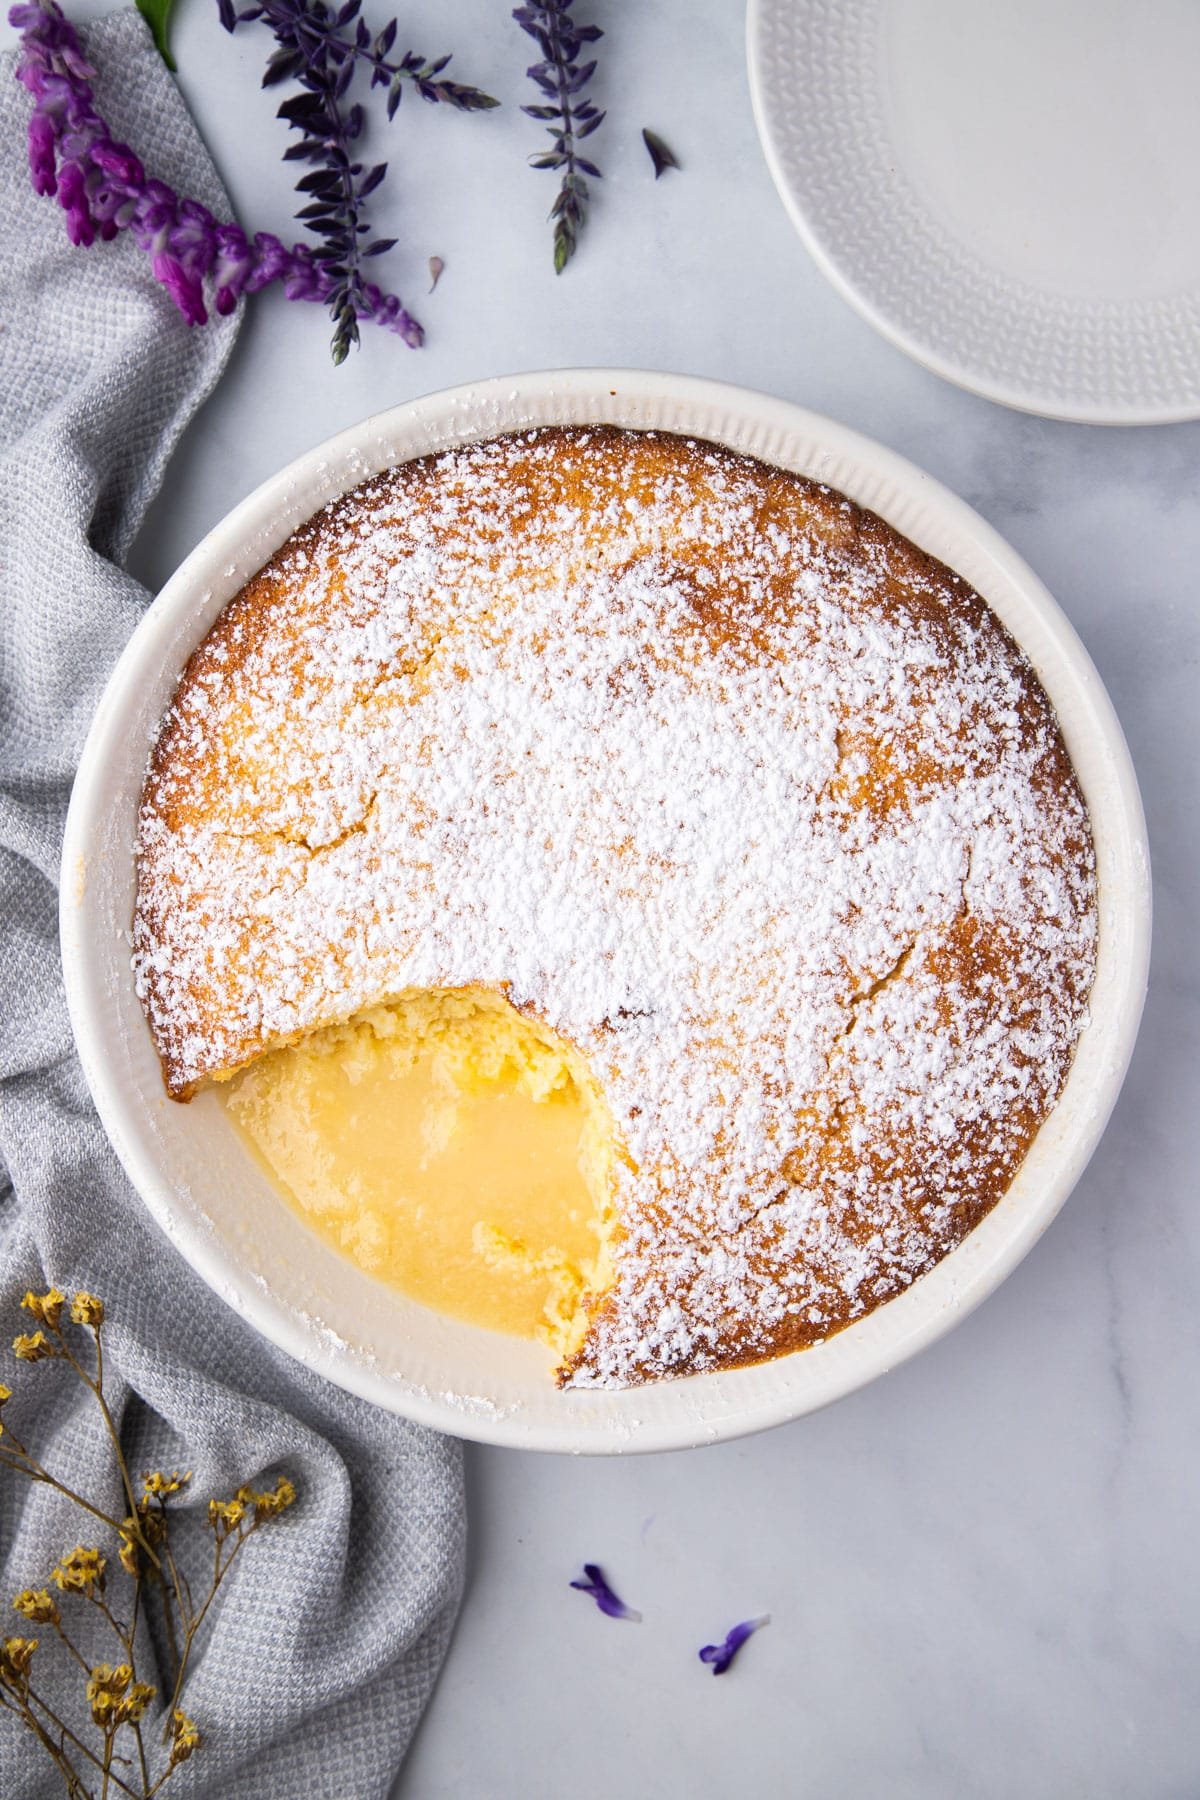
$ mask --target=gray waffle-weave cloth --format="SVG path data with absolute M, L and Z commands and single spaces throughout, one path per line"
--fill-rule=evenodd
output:
M 60 1364 L 17 1365 L 5 1339 L 34 1323 L 18 1310 L 25 1289 L 86 1288 L 106 1300 L 110 1400 L 135 1466 L 192 1469 L 192 1500 L 180 1534 L 206 1537 L 202 1500 L 283 1472 L 295 1481 L 299 1502 L 245 1547 L 205 1626 L 185 1700 L 206 1741 L 163 1792 L 222 1800 L 374 1800 L 387 1794 L 443 1659 L 461 1591 L 465 1526 L 459 1446 L 346 1396 L 258 1339 L 187 1267 L 141 1208 L 100 1129 L 73 1049 L 60 973 L 55 916 L 61 835 L 73 771 L 105 678 L 150 598 L 121 566 L 177 439 L 220 375 L 237 330 L 234 318 L 189 331 L 131 241 L 72 248 L 57 204 L 32 192 L 24 153 L 30 101 L 0 57 L 0 780 L 0 1378 L 16 1391 L 4 1414 L 22 1438 L 106 1510 L 121 1512 L 112 1462 L 93 1404 Z M 154 174 L 230 217 L 221 184 L 140 17 L 131 10 L 112 15 L 83 34 L 102 114 Z M 88 1535 L 80 1514 L 59 1496 L 7 1472 L 0 1475 L 1 1634 L 38 1635 L 38 1686 L 78 1719 L 83 1680 L 48 1630 L 25 1626 L 7 1607 L 19 1589 L 43 1586 L 57 1558 Z M 20 1800 L 63 1794 L 47 1756 L 15 1718 L 0 1715 L 0 1796 Z M 116 1645 L 97 1636 L 88 1653 L 116 1663 Z

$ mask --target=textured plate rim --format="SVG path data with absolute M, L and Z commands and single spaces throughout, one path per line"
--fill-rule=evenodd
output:
M 510 1447 L 588 1453 L 650 1452 L 728 1439 L 787 1422 L 860 1388 L 937 1339 L 991 1293 L 1024 1256 L 1065 1202 L 1102 1135 L 1131 1055 L 1145 994 L 1150 938 L 1149 860 L 1140 796 L 1125 741 L 1105 690 L 1074 630 L 1033 572 L 970 507 L 905 459 L 846 427 L 769 395 L 698 378 L 632 370 L 579 369 L 492 379 L 416 399 L 362 421 L 300 456 L 226 515 L 187 558 L 140 622 L 109 680 L 88 736 L 73 792 L 63 843 L 60 924 L 67 1001 L 82 1064 L 104 1128 L 144 1204 L 194 1269 L 273 1344 L 344 1388 L 403 1416 L 458 1436 Z M 188 1214 L 157 1161 L 140 1109 L 112 1075 L 110 996 L 97 985 L 96 929 L 87 899 L 93 883 L 78 879 L 89 855 L 131 857 L 132 840 L 114 846 L 100 830 L 115 801 L 104 772 L 155 663 L 161 678 L 163 636 L 206 605 L 211 615 L 245 580 L 234 559 L 252 544 L 256 565 L 324 501 L 367 478 L 392 433 L 420 429 L 427 451 L 513 429 L 568 420 L 668 429 L 663 412 L 680 413 L 679 430 L 705 435 L 689 417 L 718 418 L 766 443 L 759 456 L 797 440 L 817 447 L 807 472 L 853 494 L 882 483 L 971 550 L 974 559 L 1012 587 L 1065 670 L 1055 704 L 1068 689 L 1083 704 L 1088 738 L 1104 754 L 1104 793 L 1088 795 L 1096 836 L 1114 844 L 1120 891 L 1112 897 L 1122 942 L 1110 1015 L 1096 1027 L 1105 1052 L 1086 1119 L 1054 1149 L 1040 1189 L 998 1217 L 999 1208 L 909 1291 L 817 1348 L 741 1370 L 719 1371 L 631 1389 L 559 1394 L 547 1377 L 527 1405 L 498 1404 L 485 1393 L 450 1395 L 353 1356 L 324 1328 L 258 1284 L 233 1251 Z
M 961 389 L 1010 409 L 1062 423 L 1130 427 L 1186 423 L 1200 418 L 1200 399 L 1162 407 L 1079 402 L 1070 404 L 991 379 L 915 337 L 878 306 L 872 296 L 852 280 L 823 241 L 790 174 L 776 140 L 763 55 L 763 20 L 771 9 L 794 4 L 796 0 L 747 0 L 745 38 L 750 99 L 760 144 L 774 186 L 792 224 L 816 266 L 838 294 L 886 341 L 927 371 Z

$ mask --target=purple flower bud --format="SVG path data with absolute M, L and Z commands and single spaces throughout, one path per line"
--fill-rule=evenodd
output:
M 164 183 L 151 179 L 146 184 L 138 201 L 132 224 L 135 240 L 144 251 L 153 257 L 165 251 L 171 230 L 177 218 L 178 203 L 174 194 Z
M 411 348 L 420 348 L 424 341 L 424 329 L 406 310 L 397 296 L 385 294 L 374 284 L 364 283 L 363 294 L 365 315 L 375 322 L 396 333 Z
M 711 1665 L 714 1675 L 720 1675 L 727 1671 L 742 1646 L 757 1630 L 770 1622 L 770 1615 L 764 1616 L 735 1625 L 720 1645 L 707 1645 L 698 1652 L 701 1662 Z
M 178 205 L 177 221 L 169 233 L 169 249 L 199 293 L 204 278 L 211 268 L 217 253 L 216 221 L 206 207 L 194 200 L 184 199 Z
M 152 269 L 155 278 L 163 285 L 189 325 L 201 325 L 207 322 L 207 313 L 204 302 L 202 285 L 194 275 L 188 273 L 178 258 L 166 253 L 161 253 L 153 258 Z
M 245 282 L 245 292 L 253 293 L 274 282 L 283 279 L 288 266 L 288 253 L 281 241 L 272 234 L 264 232 L 255 233 L 251 266 Z
M 144 185 L 145 177 L 141 163 L 128 146 L 114 142 L 109 139 L 102 139 L 91 147 L 91 158 L 99 168 L 126 186 L 139 188 Z
M 94 242 L 94 227 L 87 201 L 86 180 L 79 163 L 68 161 L 63 164 L 58 176 L 57 191 L 59 202 L 65 213 L 69 241 L 76 246 L 88 247 Z
M 594 1598 L 599 1609 L 609 1617 L 634 1622 L 641 1622 L 641 1614 L 628 1606 L 616 1595 L 598 1565 L 589 1563 L 584 1565 L 584 1579 L 575 1579 L 569 1584 L 572 1588 L 586 1593 Z
M 656 182 L 667 169 L 678 169 L 680 165 L 672 150 L 657 133 L 648 128 L 644 128 L 641 136 L 652 161 Z
M 89 109 L 84 91 L 64 73 L 54 68 L 49 68 L 39 74 L 33 84 L 42 106 L 65 127 L 69 122 L 84 123 Z
M 214 305 L 219 316 L 232 313 L 245 286 L 252 262 L 251 248 L 242 229 L 235 224 L 218 225 L 216 232 L 217 258 L 213 271 Z
M 88 182 L 89 205 L 101 239 L 108 241 L 129 224 L 136 206 L 136 199 L 131 199 L 123 186 L 98 175 Z
M 328 286 L 316 264 L 310 256 L 298 250 L 289 255 L 281 276 L 285 294 L 289 300 L 319 300 L 324 298 Z
M 28 133 L 29 162 L 34 191 L 40 195 L 51 196 L 57 192 L 57 181 L 55 159 L 55 134 L 50 120 L 43 114 L 35 111 L 30 119 Z

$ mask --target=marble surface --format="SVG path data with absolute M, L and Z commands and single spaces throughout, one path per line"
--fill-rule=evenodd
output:
M 397 1799 L 807 1794 L 830 1800 L 1194 1800 L 1200 1792 L 1200 1552 L 1195 1524 L 1200 1451 L 1200 1269 L 1197 895 L 1200 879 L 1194 811 L 1200 638 L 1200 424 L 1122 432 L 1024 418 L 942 384 L 886 345 L 827 287 L 791 232 L 761 160 L 746 94 L 741 9 L 733 0 L 579 1 L 607 30 L 595 92 L 610 118 L 593 143 L 606 174 L 576 263 L 556 281 L 544 219 L 554 181 L 523 166 L 537 129 L 518 113 L 528 52 L 502 4 L 411 0 L 401 33 L 429 53 L 456 48 L 456 73 L 503 96 L 502 114 L 462 119 L 409 101 L 370 146 L 394 165 L 376 216 L 403 244 L 382 265 L 425 319 L 430 342 L 419 354 L 367 327 L 361 352 L 334 371 L 319 310 L 258 299 L 225 380 L 183 442 L 135 551 L 136 572 L 156 586 L 232 503 L 297 453 L 370 410 L 480 375 L 580 363 L 662 367 L 742 381 L 824 410 L 906 453 L 963 495 L 1026 555 L 1073 619 L 1115 698 L 1142 782 L 1155 862 L 1156 926 L 1151 996 L 1129 1079 L 1104 1141 L 1073 1198 L 1039 1246 L 992 1300 L 920 1359 L 825 1413 L 758 1439 L 676 1456 L 596 1462 L 470 1449 L 471 1586 L 447 1665 L 396 1792 Z M 285 230 L 293 207 L 271 98 L 256 87 L 265 45 L 256 28 L 226 39 L 212 7 L 186 0 L 175 31 L 182 86 L 247 226 Z M 585 1558 L 601 1560 L 646 1622 L 612 1623 L 565 1585 Z M 769 1610 L 773 1620 L 716 1688 L 695 1652 L 740 1618 Z M 638 134 L 649 123 L 673 144 L 685 169 L 655 184 Z M 447 264 L 436 295 L 423 295 L 431 254 Z

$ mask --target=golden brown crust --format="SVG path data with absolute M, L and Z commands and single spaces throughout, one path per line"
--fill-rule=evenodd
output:
M 565 1380 L 610 1382 L 750 1361 L 819 1340 L 906 1287 L 966 1234 L 1003 1194 L 1063 1084 L 1094 966 L 1094 873 L 1086 810 L 1049 702 L 1024 657 L 984 602 L 955 574 L 840 494 L 712 445 L 606 429 L 534 432 L 403 465 L 333 504 L 290 539 L 224 612 L 187 665 L 152 759 L 142 803 L 135 944 L 141 988 L 169 1090 L 176 1098 L 403 985 L 490 982 L 580 1046 L 604 1084 L 640 1167 L 623 1199 L 625 1269 Z M 616 936 L 581 915 L 579 944 L 533 968 L 528 939 L 560 929 L 525 901 L 529 882 L 554 883 L 560 866 L 566 906 L 590 894 Z M 678 1080 L 678 1057 L 693 1058 L 704 1090 L 661 1100 L 653 1084 Z M 488 833 L 528 817 L 543 836 L 518 856 Z M 526 739 L 511 692 L 548 711 L 551 737 Z M 662 773 L 671 706 L 679 717 L 679 769 Z M 762 919 L 738 937 L 715 902 L 740 918 L 761 895 Z M 705 925 L 685 944 L 672 921 L 694 904 Z M 475 759 L 480 782 L 454 787 L 454 759 Z M 706 751 L 728 695 L 730 742 Z M 603 707 L 575 705 L 573 667 Z M 491 890 L 508 882 L 514 941 Z M 650 950 L 627 944 L 643 905 Z M 695 966 L 704 982 L 681 994 L 680 970 Z M 633 729 L 645 734 L 644 768 L 628 749 Z M 566 812 L 548 807 L 558 767 Z M 658 827 L 678 802 L 677 839 Z M 994 1038 L 994 1080 L 978 1046 Z M 576 750 L 594 736 L 592 773 Z M 824 940 L 809 915 L 829 913 Z

